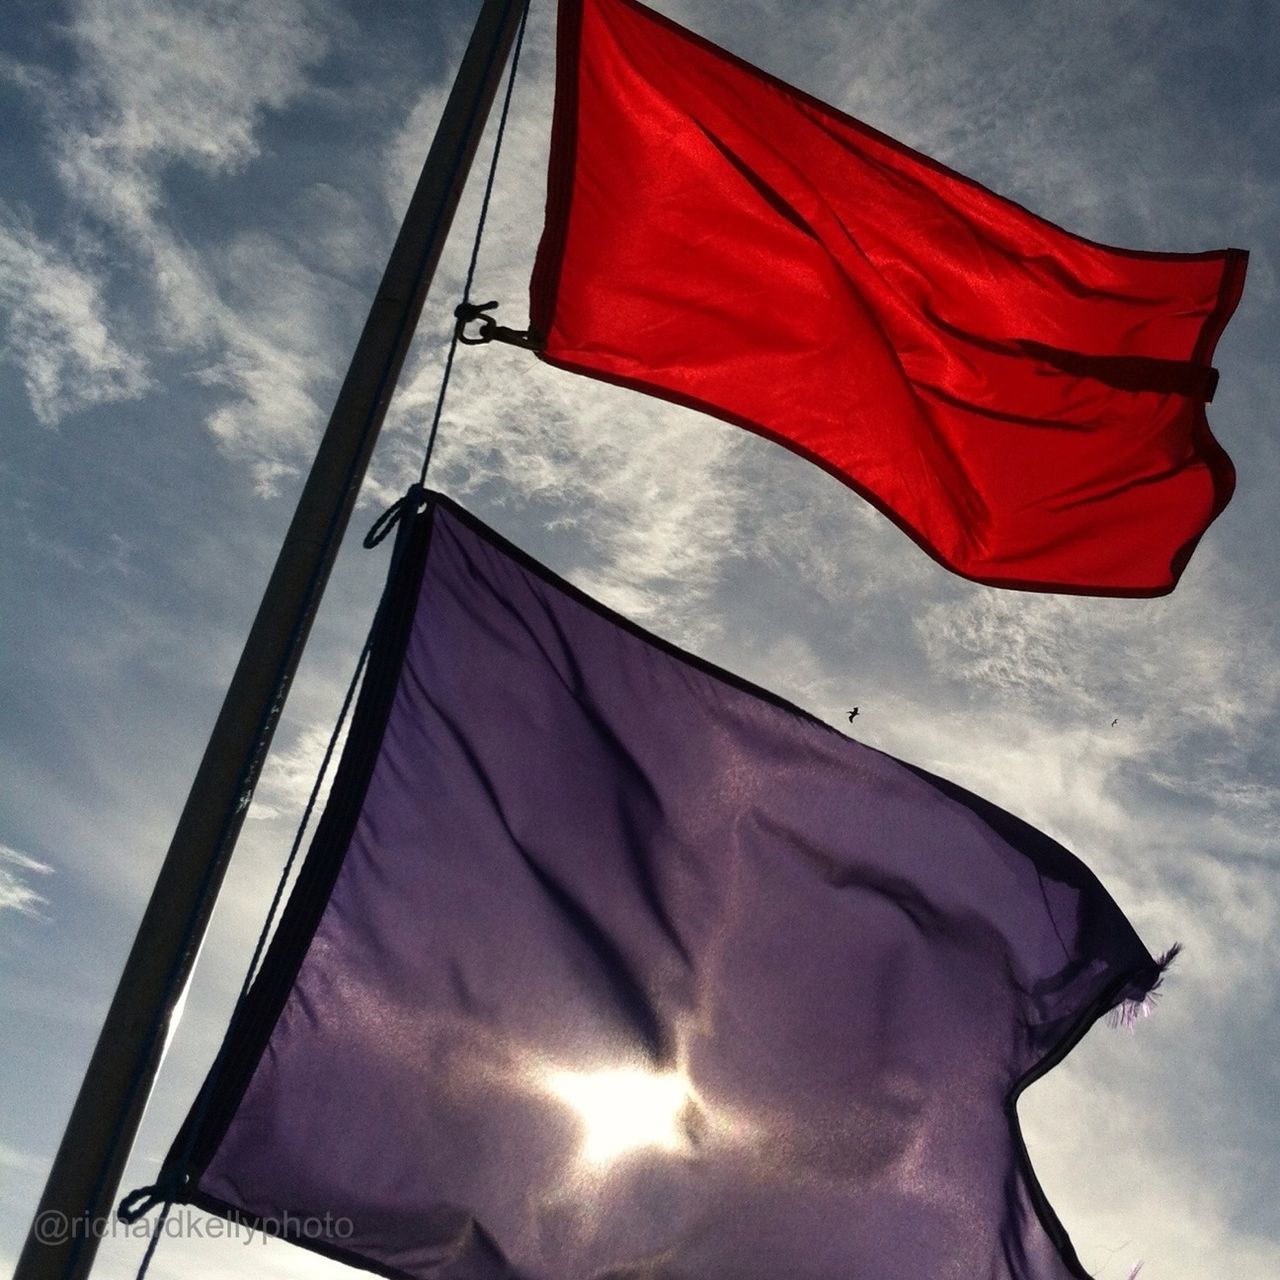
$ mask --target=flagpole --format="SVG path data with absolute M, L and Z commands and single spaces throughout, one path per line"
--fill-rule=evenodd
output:
M 264 756 L 353 506 L 435 270 L 527 0 L 485 0 L 383 277 L 123 971 L 45 1187 L 13 1280 L 82 1280 L 90 1271 L 101 1231 L 107 1229 L 120 1178 L 159 1062 L 172 1011 L 190 973 Z

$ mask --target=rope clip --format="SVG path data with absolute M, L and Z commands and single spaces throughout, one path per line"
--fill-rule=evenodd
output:
M 132 1224 L 140 1220 L 157 1205 L 171 1205 L 186 1185 L 186 1177 L 179 1168 L 163 1171 L 156 1183 L 135 1190 L 124 1196 L 117 1207 L 116 1213 L 119 1220 L 126 1224 Z
M 495 341 L 531 350 L 538 349 L 538 344 L 531 331 L 521 331 L 498 325 L 493 317 L 487 313 L 497 308 L 498 301 L 491 301 L 484 304 L 463 302 L 454 310 L 457 321 L 455 332 L 458 341 L 465 345 L 484 345 Z M 479 329 L 472 337 L 466 333 L 467 325 L 478 321 Z
M 362 540 L 362 545 L 367 549 L 372 549 L 384 540 L 402 518 L 414 516 L 421 510 L 426 499 L 426 491 L 420 483 L 411 486 L 405 496 L 395 502 L 379 516 Z

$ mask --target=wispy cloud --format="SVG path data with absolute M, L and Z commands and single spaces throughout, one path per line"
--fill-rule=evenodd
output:
M 0 912 L 11 911 L 24 915 L 37 918 L 41 916 L 40 908 L 47 905 L 48 900 L 28 883 L 28 876 L 46 876 L 52 873 L 51 867 L 9 846 L 0 844 Z
M 303 87 L 305 68 L 325 54 L 329 39 L 322 27 L 333 20 L 327 0 L 278 0 L 269 7 L 242 0 L 82 0 L 68 27 L 81 58 L 80 91 L 100 101 L 91 127 L 80 132 L 81 154 L 95 154 L 116 166 L 132 161 L 142 169 L 153 159 L 184 159 L 215 171 L 237 168 L 259 152 L 256 130 L 264 109 L 282 106 Z
M 150 384 L 145 360 L 113 336 L 100 276 L 37 234 L 0 203 L 0 302 L 7 313 L 4 345 L 8 355 L 19 366 L 35 417 L 45 425 L 56 425 L 65 415 L 93 404 L 132 399 L 142 395 Z
M 68 86 L 43 94 L 51 149 L 64 190 L 92 217 L 124 236 L 133 249 L 150 257 L 156 269 L 155 286 L 164 298 L 186 294 L 205 281 L 193 256 L 169 225 L 164 180 L 176 163 L 213 175 L 238 171 L 261 153 L 257 131 L 267 110 L 281 108 L 305 88 L 307 69 L 326 54 L 333 18 L 327 0 L 282 0 L 267 7 L 240 0 L 81 0 L 66 30 L 77 60 Z M 31 79 L 32 87 L 47 86 L 46 78 Z
M 840 727 L 990 795 L 1067 842 L 1100 874 L 1153 946 L 1187 942 L 1158 1017 L 1113 1052 L 1097 1034 L 1032 1093 L 1047 1120 L 1030 1136 L 1059 1203 L 1091 1269 L 1118 1280 L 1143 1255 L 1150 1275 L 1277 1275 L 1273 1205 L 1262 1241 L 1235 1222 L 1249 1180 L 1269 1181 L 1263 1073 L 1240 1067 L 1267 1033 L 1239 1011 L 1264 1005 L 1279 976 L 1268 940 L 1280 925 L 1274 873 L 1280 805 L 1274 771 L 1280 653 L 1268 616 L 1270 557 L 1259 553 L 1244 582 L 1217 551 L 1241 527 L 1265 537 L 1274 524 L 1265 485 L 1247 482 L 1168 602 L 1082 601 L 991 592 L 949 579 L 869 506 L 779 447 L 660 402 L 546 368 L 527 353 L 493 347 L 461 352 L 432 480 L 614 607 L 832 718 Z M 318 95 L 345 112 L 362 87 L 323 88 L 326 51 L 336 50 L 342 0 L 69 0 L 65 74 L 0 61 L 0 75 L 44 105 L 45 153 L 60 184 L 34 218 L 0 217 L 0 300 L 9 313 L 8 348 L 44 421 L 182 378 L 222 449 L 267 492 L 307 454 L 350 344 L 336 340 L 332 312 L 364 313 L 367 282 L 409 197 L 445 94 L 372 67 L 385 93 L 358 123 L 359 148 L 323 139 L 342 165 L 271 210 L 255 185 L 292 106 L 312 105 L 304 150 L 317 146 Z M 1277 181 L 1257 160 L 1274 133 L 1255 112 L 1256 136 L 1213 127 L 1255 26 L 1236 0 L 1187 25 L 1169 4 L 1067 0 L 1008 17 L 1007 6 L 871 0 L 859 7 L 818 0 L 798 24 L 789 0 L 654 0 L 658 8 L 1081 233 L 1158 249 L 1266 239 Z M 540 219 L 551 92 L 552 4 L 535 6 L 478 280 L 479 299 L 501 298 L 503 323 L 521 325 Z M 214 986 L 256 931 L 283 820 L 303 803 L 328 733 L 304 672 L 258 793 L 247 856 L 234 865 L 220 913 L 229 963 L 206 966 Z M 476 210 L 472 182 L 366 491 L 390 499 L 416 474 Z M 221 633 L 131 611 L 119 635 L 78 637 L 79 665 L 129 673 L 138 646 L 160 647 L 197 672 L 232 666 Z M 1280 390 L 1262 357 L 1227 370 L 1214 413 L 1250 443 L 1254 476 L 1280 465 L 1266 407 Z M 0 858 L 0 903 L 28 916 L 40 911 L 43 869 Z M 1273 268 L 1255 251 L 1244 308 L 1227 339 L 1275 293 Z M 111 783 L 121 846 L 138 827 L 134 774 Z M 457 58 L 466 22 L 430 7 L 413 15 Z M 141 872 L 132 858 L 102 874 L 104 899 Z M 229 191 L 240 206 L 223 222 L 191 207 Z M 177 1249 L 157 1266 L 185 1275 L 201 1264 Z M 100 561 L 69 543 L 62 560 L 92 570 Z M 257 1249 L 240 1265 L 263 1271 Z
M 234 394 L 211 413 L 206 424 L 228 456 L 247 463 L 261 492 L 270 493 L 281 476 L 293 472 L 312 450 L 324 416 L 312 390 L 332 373 L 327 359 L 337 343 L 325 323 L 334 292 L 344 288 L 310 270 L 278 237 L 247 233 L 231 243 L 209 266 L 218 279 L 204 295 L 173 300 L 214 329 L 213 360 L 195 375 L 205 385 L 224 388 Z
M 76 60 L 65 84 L 35 68 L 8 67 L 7 78 L 22 85 L 43 107 L 49 156 L 74 213 L 127 255 L 116 267 L 151 292 L 151 319 L 137 318 L 156 350 L 196 359 L 195 378 L 228 393 L 206 423 L 226 452 L 247 462 L 260 489 L 267 492 L 310 446 L 320 415 L 310 390 L 327 369 L 307 316 L 323 316 L 326 300 L 289 246 L 256 242 L 242 231 L 222 254 L 199 251 L 175 228 L 167 184 L 184 168 L 211 177 L 239 172 L 261 154 L 260 130 L 267 112 L 285 107 L 307 88 L 308 71 L 323 58 L 340 23 L 329 0 L 283 0 L 264 7 L 241 0 L 81 0 L 65 30 Z M 36 416 L 49 422 L 84 404 L 139 395 L 148 386 L 145 364 L 113 338 L 102 306 L 103 279 L 73 264 L 9 217 L 0 229 L 0 298 L 9 306 L 10 348 L 21 364 Z M 259 298 L 275 297 L 261 287 L 264 272 L 280 284 L 292 307 L 293 329 L 237 305 L 236 288 L 246 271 L 257 272 Z
M 332 724 L 311 724 L 298 731 L 287 746 L 273 750 L 264 765 L 249 813 L 249 818 L 267 821 L 285 816 L 296 817 L 300 816 L 319 774 L 332 733 Z M 317 800 L 317 812 L 323 807 L 346 739 L 349 722 L 335 746 L 332 758 Z
M 0 1169 L 5 1169 L 21 1175 L 38 1173 L 42 1167 L 41 1162 L 30 1155 L 4 1142 L 0 1142 Z
M 988 698 L 1007 713 L 1043 722 L 1059 733 L 1084 732 L 1108 770 L 1110 791 L 1131 794 L 1140 779 L 1156 808 L 1176 800 L 1181 813 L 1195 803 L 1204 815 L 1230 815 L 1246 842 L 1261 833 L 1273 843 L 1280 829 L 1280 788 L 1262 784 L 1255 765 L 1261 754 L 1270 752 L 1280 720 L 1280 655 L 1269 619 L 1260 618 L 1228 580 L 1226 568 L 1213 569 L 1214 551 L 1207 546 L 1174 597 L 1153 601 L 1075 601 L 1062 598 L 990 592 L 971 594 L 966 601 L 932 604 L 917 620 L 916 633 L 935 675 L 971 707 Z

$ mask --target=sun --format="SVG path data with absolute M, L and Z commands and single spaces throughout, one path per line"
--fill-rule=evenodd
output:
M 676 1153 L 689 1147 L 686 1121 L 694 1098 L 690 1080 L 681 1072 L 656 1072 L 633 1068 L 578 1072 L 565 1070 L 549 1072 L 545 1080 L 549 1091 L 576 1110 L 583 1122 L 584 1134 L 581 1158 L 591 1165 L 605 1165 L 632 1151 L 650 1148 Z

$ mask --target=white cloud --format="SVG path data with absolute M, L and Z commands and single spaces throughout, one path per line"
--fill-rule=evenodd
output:
M 248 463 L 260 492 L 273 493 L 277 479 L 296 470 L 298 463 L 312 452 L 324 415 L 312 391 L 333 373 L 326 359 L 336 343 L 325 321 L 335 290 L 346 288 L 309 269 L 277 238 L 247 233 L 233 241 L 219 258 L 206 265 L 219 283 L 199 298 L 184 298 L 214 333 L 215 360 L 195 374 L 204 385 L 223 387 L 236 394 L 212 412 L 206 423 L 227 455 Z
M 26 390 L 38 421 L 53 426 L 69 413 L 94 404 L 138 398 L 149 386 L 146 362 L 112 335 L 101 279 L 57 247 L 47 243 L 0 204 L 0 300 L 7 312 L 5 348 L 22 372 Z
M 28 884 L 27 877 L 49 875 L 53 871 L 51 867 L 9 846 L 0 844 L 0 912 L 11 911 L 33 917 L 41 917 L 40 908 L 46 905 L 48 900 Z
M 1145 1259 L 1144 1276 L 1168 1278 L 1228 1275 L 1260 1278 L 1275 1274 L 1280 1254 L 1275 1242 L 1241 1229 L 1233 1220 L 1242 1184 L 1253 1175 L 1243 1163 L 1225 1181 L 1207 1168 L 1195 1143 L 1171 1141 L 1162 1136 L 1171 1119 L 1161 1106 L 1162 1073 L 1152 1065 L 1158 1024 L 1172 1006 L 1172 999 L 1132 1037 L 1102 1028 L 1094 1030 L 1072 1058 L 1031 1089 L 1018 1108 L 1032 1159 L 1051 1204 L 1072 1206 L 1063 1223 L 1081 1250 L 1085 1270 L 1100 1280 L 1124 1280 L 1135 1263 Z M 1213 1098 L 1229 1085 L 1221 1073 L 1195 1066 L 1191 1097 Z
M 333 305 L 332 287 L 325 294 L 288 246 L 239 237 L 221 260 L 200 255 L 172 224 L 165 186 L 180 163 L 212 175 L 239 170 L 261 154 L 260 126 L 267 111 L 284 107 L 306 89 L 308 70 L 325 56 L 337 21 L 329 0 L 281 0 L 265 7 L 242 0 L 82 0 L 66 30 L 78 57 L 67 84 L 10 66 L 8 74 L 43 101 L 56 171 L 72 204 L 147 265 L 139 277 L 153 296 L 154 346 L 170 354 L 200 354 L 197 378 L 230 394 L 208 417 L 208 426 L 227 453 L 247 462 L 259 488 L 268 493 L 311 447 L 320 413 L 311 394 L 315 381 L 330 372 L 314 321 Z M 21 227 L 0 230 L 0 299 L 9 305 L 10 349 L 21 364 L 35 413 L 44 422 L 85 404 L 140 395 L 147 385 L 145 365 L 113 339 L 103 315 L 102 281 Z M 258 305 L 237 306 L 236 291 L 248 270 L 255 274 Z M 292 307 L 284 323 L 282 297 Z
M 38 1174 L 42 1168 L 42 1162 L 30 1155 L 4 1142 L 0 1142 L 0 1169 L 10 1170 L 19 1175 Z
M 298 731 L 288 747 L 273 749 L 264 764 L 249 813 L 249 818 L 266 821 L 286 816 L 296 819 L 300 817 L 320 770 L 333 730 L 330 724 L 312 724 Z M 349 728 L 349 719 L 337 743 L 317 800 L 316 813 L 321 812 L 338 765 Z
M 260 152 L 255 132 L 265 109 L 281 107 L 305 87 L 305 69 L 325 55 L 329 40 L 322 26 L 331 19 L 326 0 L 275 0 L 269 5 L 236 0 L 83 0 L 68 28 L 81 58 L 80 89 L 100 102 L 89 127 L 80 135 L 87 149 L 116 170 L 157 160 L 183 159 L 213 171 L 236 169 Z
M 261 245 L 246 237 L 230 247 L 222 279 L 215 265 L 201 260 L 167 224 L 160 182 L 178 160 L 214 173 L 241 168 L 260 153 L 257 131 L 265 110 L 282 107 L 306 88 L 306 72 L 328 49 L 331 12 L 324 0 L 284 0 L 264 7 L 239 0 L 211 0 L 195 5 L 168 0 L 85 0 L 70 29 L 80 55 L 79 90 L 82 102 L 94 104 L 60 132 L 62 178 L 69 192 L 87 200 L 152 263 L 152 278 L 162 316 L 178 344 L 210 349 L 215 357 L 197 376 L 207 385 L 223 387 L 234 395 L 211 413 L 207 425 L 227 453 L 248 462 L 258 488 L 268 494 L 309 448 L 321 414 L 308 389 L 324 356 L 307 321 L 307 304 L 320 308 L 309 274 L 281 244 Z M 229 299 L 246 267 L 257 274 L 254 298 L 289 299 L 291 324 L 265 323 L 261 308 L 237 309 Z
M 1280 674 L 1268 663 L 1258 663 L 1257 643 L 1267 644 L 1265 628 L 1216 590 L 1211 580 L 1198 571 L 1180 586 L 1176 601 L 1086 601 L 1054 596 L 992 591 L 933 606 L 919 619 L 918 630 L 931 660 L 939 669 L 972 688 L 1000 694 L 1026 707 L 1051 699 L 1079 716 L 1142 717 L 1147 726 L 1158 713 L 1167 732 L 1200 728 L 1236 731 L 1249 719 L 1274 709 L 1280 691 Z M 1147 701 L 1153 689 L 1163 696 Z
M 413 104 L 405 121 L 398 129 L 385 150 L 384 163 L 384 198 L 394 217 L 402 218 L 415 188 L 448 95 L 448 85 L 440 85 L 422 92 Z
M 1126 806 L 1143 813 L 1175 807 L 1183 825 L 1194 805 L 1196 822 L 1216 821 L 1215 844 L 1228 834 L 1227 849 L 1257 852 L 1280 832 L 1280 787 L 1257 774 L 1258 758 L 1271 754 L 1280 711 L 1280 655 L 1272 629 L 1207 545 L 1173 597 L 1151 601 L 1091 601 L 995 592 L 970 593 L 967 599 L 932 605 L 917 618 L 917 635 L 938 683 L 951 689 L 958 705 L 1000 716 L 1006 742 L 1018 740 L 1010 725 L 1037 723 L 1047 736 L 1035 745 L 1042 754 L 1064 756 L 1063 742 L 1077 734 L 1082 748 L 1068 755 L 1074 769 L 1087 757 L 1097 762 L 1099 796 L 1125 797 Z
M 260 153 L 257 131 L 266 110 L 283 107 L 306 87 L 306 70 L 326 54 L 330 8 L 325 0 L 280 0 L 266 7 L 243 0 L 82 0 L 67 30 L 79 60 L 68 87 L 45 99 L 57 166 L 65 191 L 95 217 L 123 233 L 155 258 L 160 292 L 187 283 L 182 248 L 166 224 L 162 178 L 179 161 L 212 174 L 238 170 Z
M 522 523 L 533 519 L 547 529 L 547 543 L 540 550 L 580 586 L 639 621 L 687 644 L 704 631 L 710 615 L 697 607 L 717 584 L 744 500 L 737 464 L 740 434 L 691 413 L 545 368 L 526 352 L 493 347 L 460 353 L 430 475 L 431 484 L 469 501 L 502 528 L 501 512 L 481 510 L 485 497 L 501 492 L 503 505 Z M 439 361 L 428 357 L 412 373 L 396 402 L 392 428 L 398 439 L 382 453 L 374 483 L 379 497 L 400 491 L 411 468 L 415 471 L 437 392 Z
M 350 191 L 326 182 L 318 182 L 299 192 L 292 211 L 296 242 L 293 248 L 310 264 L 314 264 L 327 275 L 337 274 L 342 280 L 353 280 L 367 269 L 380 267 L 381 250 L 392 242 L 386 230 L 375 218 L 369 200 Z

